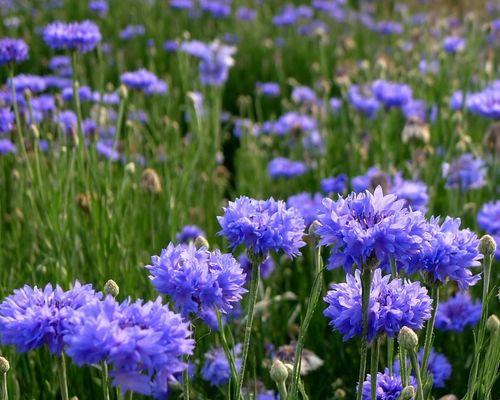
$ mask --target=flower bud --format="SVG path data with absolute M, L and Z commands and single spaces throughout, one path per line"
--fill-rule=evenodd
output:
M 488 235 L 484 235 L 480 240 L 479 245 L 479 251 L 485 256 L 490 256 L 494 254 L 495 254 L 496 248 L 496 243 L 492 236 Z
M 117 297 L 119 293 L 119 287 L 117 283 L 114 280 L 110 279 L 105 283 L 103 291 L 106 295 L 110 295 L 114 297 Z
M 146 168 L 143 172 L 141 179 L 141 185 L 143 189 L 151 193 L 156 194 L 161 193 L 162 189 L 160 178 L 156 171 L 150 168 Z
M 204 247 L 207 249 L 209 249 L 209 243 L 206 238 L 200 235 L 201 236 L 197 236 L 194 242 L 195 247 L 198 248 Z
M 7 373 L 8 372 L 10 368 L 10 364 L 8 360 L 5 358 L 1 356 L 0 357 L 0 373 L 3 374 Z
M 399 399 L 400 400 L 410 400 L 414 398 L 415 396 L 415 388 L 412 386 L 406 386 L 401 392 Z
M 497 332 L 500 327 L 500 321 L 498 317 L 496 315 L 492 314 L 487 320 L 486 323 L 486 327 L 490 333 L 492 333 Z
M 314 220 L 311 224 L 308 230 L 308 234 L 311 236 L 315 236 L 318 228 L 321 227 L 321 223 L 317 220 Z
M 410 328 L 405 326 L 405 327 L 401 328 L 398 335 L 398 342 L 400 346 L 404 349 L 410 351 L 415 351 L 418 345 L 418 337 L 414 331 Z
M 118 93 L 120 98 L 122 99 L 126 99 L 128 96 L 128 90 L 126 86 L 125 85 L 121 85 L 119 88 Z
M 273 381 L 278 384 L 280 384 L 285 382 L 288 376 L 288 371 L 286 367 L 281 361 L 276 359 L 277 360 L 274 360 L 272 365 L 270 369 L 270 376 Z
M 334 395 L 334 399 L 339 399 L 339 400 L 347 398 L 346 397 L 346 393 L 344 389 L 340 388 L 339 388 L 335 390 Z

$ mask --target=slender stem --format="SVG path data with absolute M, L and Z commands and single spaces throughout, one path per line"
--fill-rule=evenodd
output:
M 2 383 L 2 399 L 4 400 L 8 400 L 8 396 L 7 379 L 7 373 L 5 373 L 3 374 Z
M 83 134 L 82 123 L 83 119 L 82 115 L 80 99 L 79 94 L 79 84 L 77 74 L 77 52 L 73 51 L 71 54 L 72 66 L 72 80 L 73 98 L 75 110 L 77 117 L 77 128 L 78 140 L 82 140 L 81 145 L 85 146 Z
M 304 320 L 301 326 L 296 346 L 294 358 L 294 364 L 292 380 L 292 384 L 291 399 L 296 399 L 298 395 L 298 389 L 300 377 L 300 370 L 301 356 L 305 340 L 305 337 L 316 308 L 323 286 L 323 276 L 321 252 L 321 246 L 318 246 L 315 256 L 316 273 L 309 300 Z
M 372 345 L 371 354 L 371 363 L 370 367 L 371 379 L 371 400 L 376 400 L 377 377 L 379 360 L 380 339 L 375 339 Z
M 60 357 L 59 357 L 57 361 L 60 386 L 61 394 L 61 399 L 64 400 L 69 400 L 68 389 L 67 384 L 67 380 L 66 363 L 64 354 L 62 353 Z
M 362 400 L 362 393 L 361 386 L 365 378 L 366 373 L 366 369 L 368 346 L 368 340 L 367 336 L 368 332 L 368 311 L 370 292 L 371 288 L 372 270 L 371 266 L 364 265 L 361 272 L 362 296 L 362 333 L 361 338 L 360 361 L 358 380 L 357 400 Z
M 414 349 L 409 352 L 410 354 L 410 359 L 414 372 L 417 383 L 417 395 L 416 399 L 419 400 L 424 400 L 423 391 L 423 384 L 419 365 L 417 355 L 415 350 Z
M 101 362 L 101 380 L 104 400 L 110 400 L 109 388 L 108 383 L 108 367 L 106 361 Z
M 433 309 L 431 313 L 431 317 L 427 323 L 425 339 L 424 344 L 424 352 L 422 362 L 421 370 L 423 374 L 424 378 L 424 384 L 426 383 L 428 374 L 427 371 L 428 361 L 430 356 L 433 340 L 433 332 L 436 314 L 438 306 L 439 300 L 439 286 L 433 285 L 431 289 L 431 294 L 433 302 Z
M 309 400 L 309 398 L 305 390 L 304 385 L 302 379 L 301 380 L 299 375 L 299 390 L 301 394 L 303 400 Z
M 281 382 L 277 384 L 280 397 L 280 399 L 287 399 L 288 397 L 288 395 L 285 382 Z
M 220 340 L 230 366 L 232 378 L 232 380 L 236 383 L 238 379 L 238 373 L 233 355 L 229 347 L 225 333 L 225 327 L 224 327 L 221 314 L 219 310 L 216 310 L 216 314 L 218 323 Z
M 189 375 L 189 369 L 190 368 L 186 367 L 182 374 L 183 394 L 183 399 L 188 400 L 190 399 L 190 394 Z
M 397 348 L 399 349 L 399 353 L 400 367 L 401 374 L 402 386 L 405 387 L 408 385 L 409 379 L 409 375 L 407 370 L 407 366 L 406 351 L 400 346 Z
M 131 391 L 127 392 L 126 396 L 126 400 L 132 400 L 133 398 L 133 393 L 134 392 Z
M 249 259 L 252 259 L 252 272 L 249 296 L 247 315 L 247 320 L 245 328 L 244 341 L 241 362 L 241 370 L 238 376 L 235 393 L 236 393 L 236 397 L 243 399 L 241 395 L 241 391 L 244 378 L 250 343 L 254 314 L 254 308 L 256 303 L 260 276 L 260 270 L 261 258 L 254 255 Z
M 390 377 L 391 376 L 393 375 L 394 352 L 394 338 L 387 337 L 387 360 Z

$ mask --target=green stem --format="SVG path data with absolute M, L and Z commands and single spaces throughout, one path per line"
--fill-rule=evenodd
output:
M 182 375 L 183 399 L 188 400 L 190 399 L 190 394 L 189 375 L 189 369 L 190 368 L 186 367 Z
M 415 349 L 414 349 L 409 352 L 410 354 L 410 359 L 417 383 L 417 394 L 416 399 L 419 400 L 424 400 L 423 391 L 423 384 L 419 365 L 417 355 Z
M 66 363 L 64 354 L 62 353 L 60 357 L 59 357 L 57 361 L 58 369 L 59 380 L 60 384 L 61 398 L 63 400 L 69 400 L 68 389 L 67 384 L 67 380 Z
M 299 390 L 301 394 L 303 400 L 309 400 L 309 398 L 305 390 L 304 385 L 302 379 L 301 380 L 299 376 Z
M 127 392 L 126 396 L 126 400 L 132 400 L 133 398 L 133 393 L 134 392 L 131 391 Z
M 407 366 L 406 351 L 400 346 L 398 347 L 399 353 L 400 368 L 401 374 L 402 386 L 404 387 L 408 386 L 409 379 L 409 375 L 407 370 Z
M 4 400 L 8 400 L 8 396 L 7 379 L 7 373 L 5 373 L 3 374 L 2 385 L 2 399 Z
M 230 366 L 232 378 L 232 380 L 236 383 L 238 379 L 238 373 L 233 355 L 229 347 L 225 333 L 225 327 L 224 327 L 221 314 L 219 310 L 216 310 L 216 314 L 218 323 L 220 340 Z
M 108 367 L 106 361 L 101 362 L 101 380 L 104 400 L 110 400 L 109 388 L 108 383 Z
M 285 382 L 281 382 L 277 384 L 280 397 L 280 399 L 287 399 L 288 395 L 286 387 Z
M 245 328 L 244 341 L 241 362 L 241 370 L 238 376 L 235 393 L 236 393 L 236 397 L 243 399 L 241 395 L 241 391 L 244 378 L 250 343 L 254 314 L 254 308 L 256 303 L 260 276 L 260 265 L 262 260 L 261 257 L 256 256 L 249 253 L 249 257 L 252 261 L 252 272 L 247 314 L 247 320 Z
M 292 384 L 291 399 L 297 399 L 300 376 L 300 370 L 301 356 L 305 340 L 305 337 L 316 308 L 323 286 L 323 276 L 321 252 L 321 246 L 318 246 L 315 256 L 315 263 L 316 267 L 315 274 L 316 274 L 312 288 L 305 317 L 300 329 L 295 351 L 294 360 L 294 364 L 292 380 Z
M 436 314 L 438 306 L 439 300 L 439 287 L 435 283 L 431 289 L 431 295 L 433 302 L 433 309 L 431 313 L 431 317 L 427 323 L 425 339 L 424 344 L 424 352 L 422 362 L 421 370 L 423 374 L 424 378 L 424 384 L 426 383 L 428 374 L 427 371 L 428 362 L 430 355 L 433 342 L 433 332 Z
M 378 338 L 373 341 L 371 352 L 371 363 L 370 367 L 371 379 L 371 400 L 376 400 L 377 377 L 378 370 L 379 356 L 380 343 Z
M 394 338 L 389 338 L 388 336 L 387 341 L 387 361 L 388 365 L 389 373 L 392 377 L 393 373 L 394 353 Z

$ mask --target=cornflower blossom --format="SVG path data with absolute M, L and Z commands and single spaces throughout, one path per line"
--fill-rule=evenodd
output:
M 148 95 L 165 93 L 168 89 L 166 83 L 161 80 L 153 73 L 145 69 L 139 69 L 139 70 L 130 72 L 126 72 L 121 75 L 120 79 L 122 83 L 132 89 L 140 90 Z
M 496 84 L 492 84 L 480 92 L 470 94 L 467 98 L 466 106 L 469 111 L 480 116 L 496 120 L 500 119 L 500 85 Z
M 23 94 L 27 89 L 33 93 L 43 92 L 47 87 L 45 79 L 41 76 L 24 74 L 20 74 L 8 80 L 8 86 L 13 85 L 15 90 L 18 94 Z
M 399 397 L 403 389 L 401 378 L 399 374 L 390 374 L 388 369 L 385 369 L 384 373 L 378 372 L 377 375 L 377 379 L 376 400 L 397 400 Z M 362 400 L 371 400 L 371 376 L 369 373 L 362 385 Z M 416 391 L 417 384 L 414 378 L 410 376 L 409 385 L 414 387 Z
M 17 151 L 16 145 L 9 139 L 0 139 L 0 155 L 13 154 L 15 154 Z
M 455 296 L 450 298 L 446 301 L 440 303 L 436 313 L 435 328 L 442 331 L 463 332 L 467 326 L 474 327 L 479 321 L 481 317 L 482 305 L 480 301 L 473 301 L 469 294 L 457 293 Z
M 114 386 L 120 386 L 122 392 L 131 391 L 146 395 L 152 395 L 158 398 L 165 398 L 169 390 L 169 385 L 188 366 L 182 361 L 182 357 L 192 354 L 194 343 L 187 323 L 183 321 L 180 315 L 173 312 L 159 298 L 155 301 L 144 302 L 140 300 L 133 302 L 129 299 L 119 304 L 112 296 L 107 296 L 103 301 L 95 302 L 84 307 L 73 316 L 73 329 L 64 337 L 67 347 L 66 352 L 77 365 L 94 364 L 105 361 L 111 366 L 110 375 Z
M 347 189 L 348 178 L 346 174 L 339 174 L 338 176 L 334 176 L 322 179 L 321 182 L 321 189 L 323 193 L 330 194 L 328 193 L 336 194 L 340 194 L 344 193 Z
M 262 125 L 262 129 L 263 133 L 267 133 L 274 134 L 278 136 L 284 136 L 288 134 L 310 133 L 317 129 L 317 123 L 315 119 L 308 115 L 295 112 L 288 112 L 279 117 L 279 119 L 275 121 L 268 121 Z
M 306 244 L 302 239 L 305 227 L 304 221 L 299 212 L 294 208 L 287 208 L 283 201 L 271 198 L 267 200 L 256 200 L 243 196 L 230 203 L 224 209 L 224 215 L 217 218 L 222 229 L 219 234 L 227 239 L 232 250 L 240 245 L 244 245 L 251 253 L 266 256 L 271 251 L 284 253 L 292 258 L 301 254 L 299 249 Z
M 375 98 L 374 94 L 369 86 L 352 85 L 348 90 L 348 100 L 351 105 L 357 110 L 364 114 L 369 118 L 375 117 L 380 107 L 380 102 Z
M 28 59 L 28 54 L 29 50 L 27 45 L 22 39 L 18 39 L 6 37 L 0 39 L 0 66 L 10 63 L 18 64 Z
M 64 336 L 71 331 L 74 324 L 73 315 L 83 307 L 98 302 L 102 295 L 94 291 L 91 285 L 81 285 L 77 280 L 72 289 L 65 291 L 58 285 L 54 287 L 49 283 L 43 289 L 27 286 L 17 289 L 0 304 L 0 342 L 4 345 L 14 345 L 19 352 L 28 352 L 46 345 L 51 353 L 59 356 L 64 350 Z
M 287 201 L 287 206 L 296 208 L 300 213 L 304 220 L 306 227 L 309 227 L 313 221 L 317 219 L 318 214 L 322 206 L 323 196 L 319 193 L 311 194 L 313 193 L 304 192 L 289 197 Z
M 308 168 L 303 162 L 299 161 L 295 161 L 282 157 L 277 157 L 270 161 L 267 168 L 269 176 L 274 179 L 279 178 L 293 178 L 302 175 L 306 173 Z
M 424 182 L 417 180 L 404 180 L 401 173 L 397 173 L 394 177 L 391 183 L 390 192 L 397 196 L 397 198 L 405 201 L 405 207 L 424 212 L 426 212 L 429 199 L 428 190 L 427 186 Z
M 477 222 L 480 228 L 487 232 L 489 234 L 493 236 L 497 244 L 495 256 L 496 259 L 500 259 L 500 200 L 489 202 L 483 205 L 480 210 L 477 217 Z
M 106 16 L 108 14 L 109 8 L 108 2 L 105 0 L 92 0 L 90 1 L 89 2 L 89 10 L 95 13 L 100 17 L 102 18 Z
M 443 45 L 442 43 L 443 48 L 447 53 L 454 54 L 463 51 L 465 48 L 466 43 L 465 39 L 455 36 L 447 36 L 443 41 Z
M 243 286 L 246 276 L 240 265 L 231 254 L 223 254 L 218 250 L 210 252 L 204 247 L 197 249 L 192 243 L 188 245 L 182 244 L 175 246 L 171 243 L 161 252 L 160 256 L 153 256 L 151 265 L 146 266 L 150 273 L 150 278 L 154 287 L 158 292 L 169 296 L 178 310 L 185 316 L 192 314 L 199 315 L 216 309 L 222 313 L 228 313 L 241 299 L 246 290 Z
M 277 97 L 281 94 L 281 89 L 278 83 L 272 82 L 257 82 L 256 87 L 256 91 L 261 95 L 267 97 Z
M 42 36 L 46 44 L 50 47 L 56 50 L 68 50 L 83 53 L 92 51 L 97 45 L 101 41 L 102 37 L 98 27 L 95 23 L 87 20 L 88 21 L 66 23 L 58 21 L 51 23 L 44 28 Z
M 129 40 L 136 37 L 143 36 L 145 35 L 145 27 L 142 25 L 128 25 L 121 31 L 119 35 L 120 39 L 125 40 Z
M 377 187 L 373 194 L 368 191 L 359 194 L 353 193 L 344 199 L 340 197 L 337 201 L 327 198 L 323 200 L 323 207 L 319 214 L 318 220 L 321 224 L 316 233 L 320 236 L 320 244 L 331 248 L 328 263 L 329 270 L 343 265 L 346 272 L 350 272 L 355 264 L 359 269 L 370 257 L 375 257 L 383 268 L 389 268 L 390 258 L 396 259 L 398 267 L 405 267 L 412 257 L 420 253 L 424 244 L 428 238 L 427 225 L 422 213 L 404 208 L 405 200 L 397 200 L 396 196 L 391 194 L 384 196 L 381 188 Z
M 376 80 L 372 85 L 372 89 L 373 93 L 377 100 L 383 104 L 388 108 L 397 107 L 401 107 L 403 106 L 412 100 L 412 89 L 408 85 L 399 83 L 386 81 L 382 80 Z
M 183 243 L 187 244 L 191 241 L 193 241 L 198 237 L 200 236 L 205 237 L 206 235 L 204 231 L 202 229 L 195 225 L 185 225 L 176 235 L 176 241 L 179 243 Z
M 14 128 L 14 115 L 9 108 L 0 108 L 0 134 L 3 134 L 11 132 Z
M 446 187 L 454 189 L 459 189 L 462 191 L 466 191 L 474 189 L 478 189 L 486 185 L 486 167 L 484 162 L 481 158 L 476 157 L 469 153 L 465 153 L 450 163 L 444 163 L 442 166 L 442 174 L 446 181 Z
M 292 91 L 291 97 L 294 102 L 300 104 L 306 103 L 313 104 L 317 102 L 317 100 L 316 93 L 310 88 L 306 86 L 296 86 Z
M 421 286 L 419 282 L 413 282 L 397 278 L 390 281 L 390 275 L 382 276 L 381 269 L 375 269 L 371 285 L 368 309 L 368 333 L 367 338 L 370 342 L 380 335 L 386 334 L 390 337 L 395 337 L 401 328 L 405 326 L 415 330 L 422 329 L 424 322 L 431 317 L 432 302 L 427 293 L 427 289 Z M 360 271 L 356 270 L 355 275 L 347 274 L 346 282 L 333 284 L 324 299 L 328 306 L 324 311 L 324 315 L 330 320 L 329 325 L 340 332 L 343 336 L 344 342 L 356 336 L 360 336 L 362 332 L 362 300 Z
M 221 386 L 227 384 L 231 377 L 231 372 L 230 365 L 224 350 L 220 347 L 216 348 L 213 348 L 204 355 L 205 361 L 201 370 L 201 375 L 204 380 L 215 386 Z M 241 368 L 241 361 L 240 357 L 241 351 L 241 344 L 237 344 L 232 351 L 236 369 L 239 371 Z

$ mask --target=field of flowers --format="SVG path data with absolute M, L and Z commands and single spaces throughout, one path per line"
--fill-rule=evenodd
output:
M 0 0 L 0 399 L 47 400 L 54 399 L 315 400 L 499 400 L 500 393 L 499 247 L 500 229 L 500 3 L 494 1 L 244 0 Z

